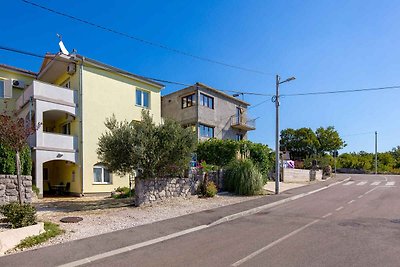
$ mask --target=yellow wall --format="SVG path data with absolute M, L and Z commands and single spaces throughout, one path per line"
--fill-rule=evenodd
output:
M 110 192 L 114 189 L 120 186 L 128 186 L 129 182 L 127 177 L 120 177 L 115 174 L 112 175 L 112 184 L 103 185 L 93 184 L 93 166 L 99 162 L 96 151 L 98 147 L 98 139 L 106 130 L 104 123 L 106 119 L 114 114 L 118 120 L 140 120 L 142 108 L 135 105 L 136 97 L 136 87 L 150 92 L 150 113 L 156 123 L 161 123 L 161 107 L 160 88 L 150 85 L 116 74 L 85 66 L 83 74 L 83 156 L 84 170 L 83 168 L 84 186 L 84 193 L 105 192 Z
M 5 79 L 7 80 L 12 79 L 24 81 L 26 85 L 30 85 L 34 79 L 33 77 L 17 72 L 11 71 L 13 70 L 8 70 L 0 69 L 0 79 L 4 80 Z M 6 99 L 0 98 L 0 111 L 4 110 L 4 109 L 6 105 L 8 110 L 15 110 L 15 103 L 19 96 L 22 94 L 23 90 L 18 88 L 13 87 L 12 98 L 8 98 Z M 6 100 L 7 104 L 4 104 Z
M 79 174 L 79 170 L 78 166 L 72 163 L 66 161 L 60 160 L 56 160 L 48 162 L 43 164 L 43 168 L 48 168 L 49 180 L 47 181 L 43 181 L 44 185 L 44 190 L 48 192 L 48 181 L 52 186 L 62 182 L 65 186 L 69 181 L 71 185 L 70 192 L 79 194 L 81 191 L 81 180 Z M 75 172 L 75 180 L 73 177 L 73 172 Z

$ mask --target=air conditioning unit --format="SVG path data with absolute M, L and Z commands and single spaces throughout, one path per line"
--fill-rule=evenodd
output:
M 67 67 L 67 72 L 70 76 L 71 75 L 75 74 L 76 70 L 76 64 L 74 63 L 69 63 Z
M 24 89 L 25 89 L 25 82 L 20 80 L 12 80 L 12 86 L 17 88 Z

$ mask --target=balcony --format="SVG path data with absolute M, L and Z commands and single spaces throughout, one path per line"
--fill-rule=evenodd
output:
M 73 90 L 38 81 L 34 81 L 29 87 L 25 89 L 23 93 L 17 100 L 16 105 L 18 109 L 22 108 L 29 102 L 31 98 L 48 102 L 53 103 L 64 105 L 72 107 L 75 107 L 77 103 L 77 91 Z
M 238 130 L 248 131 L 255 130 L 256 128 L 255 123 L 255 119 L 251 119 L 244 115 L 235 115 L 231 117 L 231 127 Z
M 68 135 L 53 133 L 45 132 L 39 133 L 41 132 L 37 132 L 36 135 L 36 143 L 35 145 L 37 149 L 49 150 L 56 151 L 61 151 L 59 152 L 65 151 L 70 152 L 77 151 L 78 147 L 77 136 Z

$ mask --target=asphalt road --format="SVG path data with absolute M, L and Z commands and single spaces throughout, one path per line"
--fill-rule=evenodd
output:
M 267 197 L 260 200 L 170 220 L 147 226 L 134 228 L 65 244 L 0 258 L 0 266 L 40 266 L 55 266 L 63 264 L 67 266 L 400 266 L 400 177 L 392 176 L 379 176 L 351 175 L 351 180 L 343 181 L 347 176 L 318 185 L 307 186 L 278 196 Z M 303 197 L 263 210 L 258 213 L 215 225 L 209 224 L 226 215 L 289 198 L 300 194 Z M 343 182 L 328 187 L 324 187 L 339 180 Z M 316 193 L 304 195 L 311 191 Z

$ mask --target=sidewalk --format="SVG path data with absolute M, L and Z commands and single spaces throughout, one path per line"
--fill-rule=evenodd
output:
M 135 244 L 158 238 L 188 229 L 205 225 L 209 225 L 226 217 L 230 216 L 285 199 L 286 199 L 315 190 L 321 189 L 338 181 L 344 180 L 346 177 L 340 178 L 338 178 L 318 183 L 314 183 L 307 186 L 298 187 L 293 189 L 289 189 L 278 195 L 270 195 L 241 203 L 204 211 L 175 218 L 169 219 L 135 227 L 96 236 L 56 245 L 28 251 L 2 257 L 1 260 L 3 266 L 55 266 L 95 255 Z

